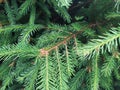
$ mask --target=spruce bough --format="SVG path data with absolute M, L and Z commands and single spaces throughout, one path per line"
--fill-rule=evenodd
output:
M 120 40 L 120 27 L 119 22 L 120 18 L 119 11 L 119 0 L 103 0 L 105 1 L 97 0 L 91 0 L 93 1 L 85 0 L 1 0 L 0 3 L 0 90 L 22 90 L 20 89 L 29 90 L 119 90 L 120 86 L 120 66 L 119 68 L 120 60 L 119 46 Z

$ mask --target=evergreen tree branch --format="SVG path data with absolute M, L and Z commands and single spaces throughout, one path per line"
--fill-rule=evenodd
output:
M 115 59 L 113 57 L 109 57 L 107 56 L 106 60 L 102 67 L 101 72 L 105 77 L 110 76 L 112 72 L 116 65 L 115 64 Z
M 80 69 L 72 79 L 70 83 L 70 90 L 78 90 L 80 86 L 81 87 L 83 86 L 81 86 L 85 77 L 86 71 L 85 69 L 81 69 L 81 71 Z
M 99 77 L 100 75 L 99 74 L 98 61 L 99 54 L 97 52 L 97 56 L 96 54 L 95 59 L 92 60 L 92 66 L 91 79 L 91 90 L 98 90 L 99 88 Z
M 36 13 L 36 9 L 35 6 L 32 6 L 30 15 L 29 24 L 32 25 L 35 23 L 35 19 L 36 15 L 35 17 Z
M 7 57 L 8 56 L 9 57 L 14 56 L 18 56 L 18 55 L 22 57 L 27 56 L 32 57 L 38 56 L 39 54 L 39 49 L 38 49 L 34 47 L 29 46 L 27 45 L 28 46 L 24 45 L 15 45 L 17 46 L 13 45 L 11 46 L 1 47 L 0 50 L 0 57 Z M 26 54 L 27 54 L 28 55 L 26 55 Z
M 29 11 L 31 7 L 35 2 L 37 0 L 32 1 L 34 0 L 27 0 L 19 7 L 19 11 L 20 15 L 24 15 Z
M 11 25 L 15 24 L 15 20 L 12 10 L 9 5 L 7 0 L 5 0 L 5 8 L 8 18 L 9 21 Z
M 26 43 L 28 43 L 30 40 L 30 36 L 34 34 L 32 33 L 34 33 L 38 30 L 42 29 L 44 27 L 41 25 L 33 25 L 29 26 L 26 28 L 21 32 L 21 36 L 19 37 L 19 41 Z
M 27 25 L 17 24 L 19 25 L 11 25 L 5 26 L 1 28 L 0 29 L 0 33 L 4 32 L 7 33 L 12 32 L 10 31 L 15 31 L 24 29 Z
M 69 23 L 71 22 L 71 17 L 68 13 L 65 7 L 60 7 L 58 6 L 58 2 L 55 0 L 51 0 L 49 3 L 53 5 L 56 12 L 61 15 L 62 18 Z
M 67 75 L 66 77 L 64 70 L 63 72 L 63 67 L 65 66 L 63 66 L 61 61 L 59 57 L 60 57 L 59 54 L 57 46 L 56 48 L 56 55 L 58 68 L 58 90 L 65 90 L 69 89 L 69 86 L 67 84 L 68 80 L 67 82 Z
M 80 52 L 83 52 L 78 55 L 82 55 L 81 54 L 84 56 L 89 58 L 87 59 L 89 59 L 97 53 L 99 52 L 96 52 L 96 50 L 102 53 L 108 51 L 108 52 L 112 52 L 114 46 L 114 48 L 117 48 L 120 37 L 120 30 L 119 32 L 120 27 L 116 28 L 111 28 L 113 29 L 109 32 L 104 35 L 106 36 L 100 36 L 99 35 L 100 39 L 95 39 L 88 43 L 88 45 L 85 45 L 87 46 L 81 48 L 80 46 Z

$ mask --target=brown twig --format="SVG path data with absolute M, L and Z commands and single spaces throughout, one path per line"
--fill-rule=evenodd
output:
M 45 48 L 41 49 L 40 50 L 40 56 L 44 56 L 48 55 L 51 51 L 56 50 L 56 46 L 57 48 L 62 45 L 63 45 L 68 41 L 73 38 L 73 39 L 77 40 L 76 39 L 76 36 L 86 30 L 86 28 L 94 26 L 94 23 L 93 25 L 89 25 L 89 26 L 83 29 L 78 31 L 79 32 L 74 33 L 67 37 L 62 41 L 58 43 L 52 47 L 48 49 L 43 49 Z M 75 42 L 75 43 L 77 47 L 76 41 Z
M 72 38 L 73 38 L 80 33 L 84 31 L 82 30 L 81 30 L 77 32 L 76 33 L 69 36 L 62 41 L 58 43 L 54 46 L 46 50 L 44 49 L 40 49 L 40 52 L 41 56 L 45 56 L 45 55 L 50 53 L 48 52 L 52 52 L 51 51 L 56 49 L 56 47 L 58 47 L 62 45 L 66 42 L 70 40 Z

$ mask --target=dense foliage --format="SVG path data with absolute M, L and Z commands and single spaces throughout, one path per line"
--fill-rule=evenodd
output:
M 0 90 L 119 90 L 120 88 L 120 24 L 119 26 L 120 18 L 120 0 L 0 0 Z

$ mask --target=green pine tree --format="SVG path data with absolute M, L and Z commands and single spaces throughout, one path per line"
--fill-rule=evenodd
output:
M 120 0 L 0 0 L 0 90 L 119 90 L 120 86 L 120 44 L 120 7 Z

